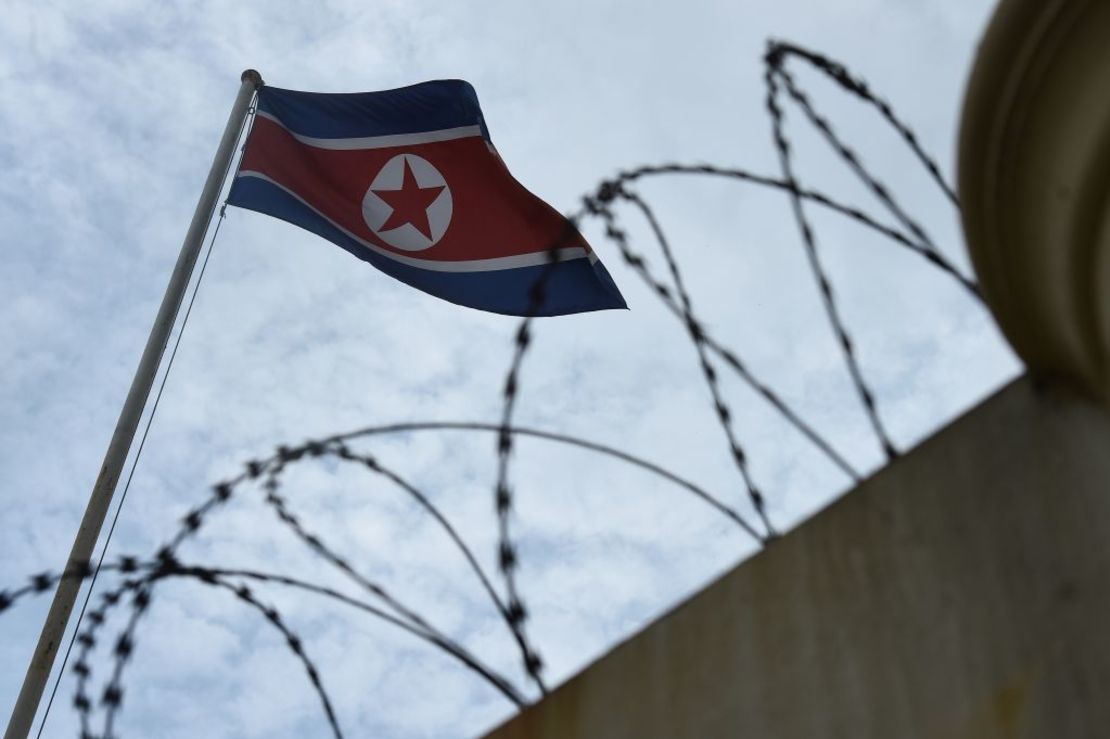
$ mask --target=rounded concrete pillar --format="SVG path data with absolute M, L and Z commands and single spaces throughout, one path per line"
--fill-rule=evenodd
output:
M 959 187 L 966 241 L 986 299 L 1005 335 L 1034 374 L 1060 377 L 1110 404 L 1110 3 L 1106 0 L 1002 0 L 981 43 L 966 93 L 959 142 Z

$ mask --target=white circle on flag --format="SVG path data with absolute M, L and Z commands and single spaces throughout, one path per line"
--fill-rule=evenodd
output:
M 406 251 L 421 251 L 431 247 L 441 240 L 450 223 L 453 206 L 452 195 L 444 177 L 428 160 L 414 154 L 402 153 L 389 159 L 375 177 L 364 196 L 362 210 L 365 222 L 376 235 L 392 247 Z

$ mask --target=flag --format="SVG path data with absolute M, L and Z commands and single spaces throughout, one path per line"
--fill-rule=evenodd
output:
M 571 222 L 515 181 L 493 146 L 473 86 L 462 80 L 437 80 L 388 91 L 341 94 L 311 93 L 264 86 L 259 90 L 255 118 L 227 203 L 274 216 L 319 235 L 402 282 L 443 299 L 482 310 L 514 315 L 556 315 L 626 307 L 619 290 L 587 242 Z M 542 281 L 541 301 L 536 304 L 534 286 Z

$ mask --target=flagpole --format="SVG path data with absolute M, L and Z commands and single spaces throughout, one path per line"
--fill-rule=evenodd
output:
M 207 178 L 129 391 L 125 400 L 67 561 L 65 572 L 73 572 L 90 561 L 111 501 L 201 248 L 207 228 L 215 208 L 254 94 L 264 81 L 256 70 L 245 70 L 241 76 L 241 84 Z M 67 577 L 59 582 L 3 739 L 26 739 L 38 710 L 42 695 L 82 583 L 78 577 Z

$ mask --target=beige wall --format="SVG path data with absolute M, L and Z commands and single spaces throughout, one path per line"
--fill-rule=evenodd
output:
M 548 698 L 489 735 L 490 739 L 627 739 L 703 737 L 929 739 L 1110 736 L 1110 414 L 1059 389 L 1037 390 L 1023 377 L 754 558 L 746 562 L 569 681 Z

